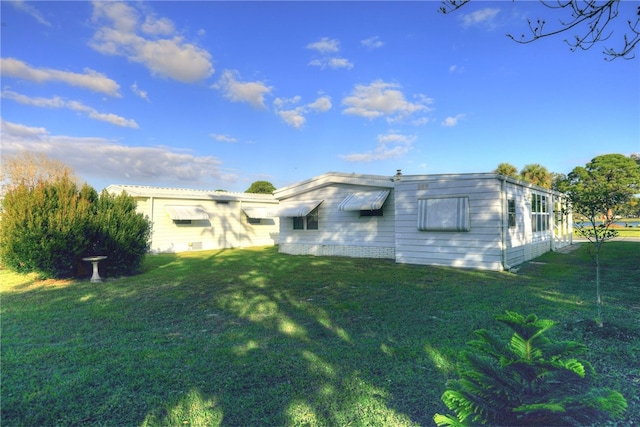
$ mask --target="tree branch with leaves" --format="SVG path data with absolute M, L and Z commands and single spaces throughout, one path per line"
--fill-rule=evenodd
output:
M 621 154 L 609 154 L 596 157 L 584 167 L 577 167 L 568 175 L 566 180 L 559 184 L 560 190 L 566 193 L 570 201 L 573 212 L 580 214 L 587 218 L 586 222 L 574 224 L 578 233 L 594 244 L 595 249 L 596 277 L 596 290 L 599 325 L 603 327 L 600 273 L 600 253 L 603 243 L 616 237 L 618 232 L 611 227 L 617 215 L 617 210 L 632 199 L 640 190 L 640 166 L 631 157 L 627 157 Z
M 588 50 L 600 43 L 610 40 L 614 32 L 612 28 L 614 22 L 622 18 L 620 14 L 620 0 L 611 0 L 602 2 L 594 0 L 565 0 L 547 1 L 541 0 L 541 3 L 555 13 L 562 14 L 568 12 L 569 17 L 559 19 L 555 25 L 550 26 L 547 19 L 540 18 L 533 20 L 527 20 L 529 31 L 528 35 L 523 33 L 519 38 L 511 34 L 506 35 L 517 43 L 528 44 L 543 38 L 552 37 L 567 33 L 574 33 L 571 37 L 564 40 L 570 47 L 571 51 L 582 50 Z M 636 56 L 634 52 L 640 41 L 640 6 L 630 13 L 626 23 L 627 27 L 622 36 L 622 48 L 605 47 L 603 53 L 608 61 L 618 58 L 632 59 Z M 439 10 L 442 14 L 449 14 L 468 4 L 471 0 L 442 0 L 442 5 Z

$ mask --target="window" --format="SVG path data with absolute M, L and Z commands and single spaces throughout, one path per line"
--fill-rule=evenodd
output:
M 303 217 L 293 217 L 293 230 L 318 230 L 318 207 L 312 210 L 309 214 Z
M 174 224 L 179 225 L 188 225 L 192 224 L 192 220 L 176 219 L 177 220 L 173 220 Z
M 261 220 L 262 219 L 258 218 L 247 217 L 247 222 L 250 224 L 254 225 L 261 224 Z
M 381 209 L 369 210 L 360 210 L 360 217 L 366 217 L 379 216 L 383 216 L 383 208 L 379 208 Z
M 310 230 L 317 230 L 318 228 L 318 210 L 316 207 L 310 214 L 306 216 L 307 225 L 307 229 Z
M 516 204 L 514 199 L 509 199 L 508 202 L 508 225 L 510 228 L 516 226 Z
M 462 197 L 449 197 L 422 199 L 418 199 L 418 209 L 417 228 L 421 231 L 446 231 L 463 232 L 470 231 L 470 224 L 469 201 L 468 197 L 464 196 Z
M 531 208 L 532 214 L 532 232 L 540 232 L 547 231 L 549 227 L 548 199 L 546 195 L 534 194 L 532 196 Z

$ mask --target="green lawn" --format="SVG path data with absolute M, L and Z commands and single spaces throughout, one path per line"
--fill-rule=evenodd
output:
M 640 242 L 608 242 L 603 250 L 604 329 L 595 327 L 595 274 L 587 243 L 571 253 L 549 253 L 523 266 L 516 274 L 398 265 L 390 261 L 282 255 L 272 248 L 148 256 L 142 274 L 91 285 L 88 280 L 63 282 L 43 281 L 0 270 L 2 331 L 1 408 L 2 426 L 103 425 L 214 425 L 237 426 L 294 425 L 360 426 L 365 425 L 433 425 L 432 415 L 447 410 L 439 400 L 448 378 L 455 377 L 454 366 L 460 351 L 478 328 L 501 328 L 491 317 L 508 309 L 556 320 L 555 337 L 582 341 L 589 347 L 585 358 L 593 363 L 602 385 L 618 390 L 628 399 L 629 408 L 621 425 L 640 425 Z
M 640 238 L 640 219 L 636 218 L 625 218 L 618 220 L 616 220 L 616 224 L 611 227 L 618 233 L 618 237 L 623 238 Z M 582 236 L 578 233 L 574 226 L 574 238 L 582 238 Z

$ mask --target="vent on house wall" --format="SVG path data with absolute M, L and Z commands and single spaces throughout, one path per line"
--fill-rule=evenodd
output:
M 203 245 L 202 242 L 190 242 L 189 245 L 190 250 L 202 250 Z

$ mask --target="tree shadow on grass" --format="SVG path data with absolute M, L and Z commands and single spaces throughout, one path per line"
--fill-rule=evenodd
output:
M 182 423 L 212 425 L 431 425 L 433 413 L 445 410 L 440 400 L 446 379 L 454 374 L 455 356 L 478 328 L 493 326 L 493 315 L 508 309 L 539 313 L 558 304 L 544 299 L 531 284 L 539 279 L 534 274 L 525 275 L 397 265 L 383 261 L 281 255 L 272 248 L 256 250 L 231 250 L 150 257 L 142 275 L 107 282 L 98 286 L 83 282 L 60 289 L 41 288 L 3 293 L 2 418 L 9 424 L 173 425 Z

